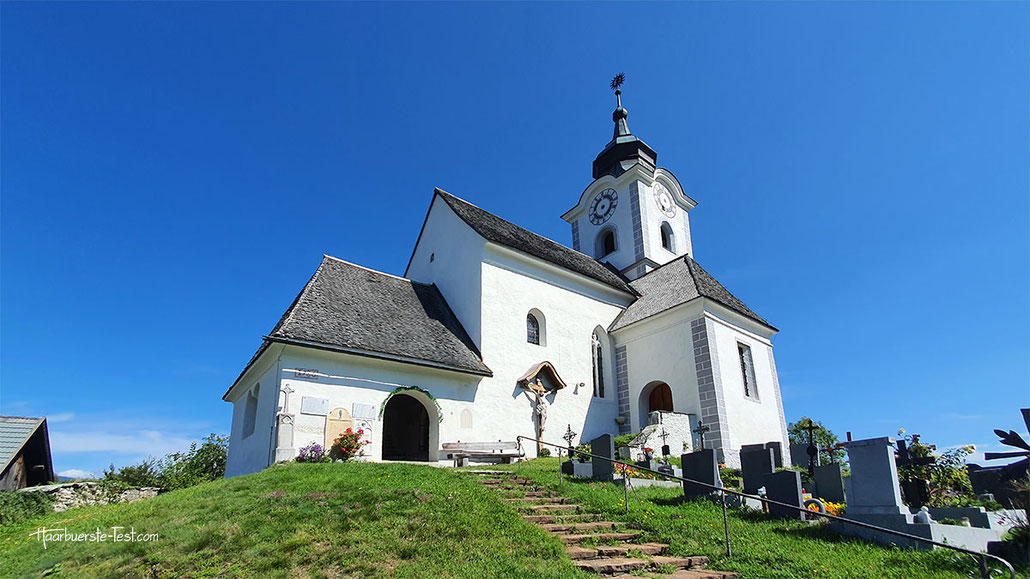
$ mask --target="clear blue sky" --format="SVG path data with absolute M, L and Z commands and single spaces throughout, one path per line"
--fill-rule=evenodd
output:
M 1030 196 L 1028 128 L 1028 4 L 1024 2 L 457 4 L 5 3 L 0 7 L 0 167 L 2 242 L 0 414 L 49 415 L 57 470 L 93 470 L 179 449 L 210 432 L 228 433 L 231 406 L 219 399 L 326 253 L 401 275 L 437 185 L 549 238 L 571 245 L 569 226 L 559 219 L 590 181 L 590 162 L 612 135 L 610 77 L 625 71 L 630 128 L 650 144 L 700 205 L 691 213 L 696 260 L 782 332 L 774 339 L 787 420 L 811 414 L 839 433 L 865 437 L 892 434 L 903 427 L 938 445 L 993 443 L 992 428 L 1023 429 L 1017 408 L 1030 404 Z

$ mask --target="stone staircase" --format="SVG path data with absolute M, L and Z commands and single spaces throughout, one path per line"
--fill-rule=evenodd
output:
M 640 543 L 642 533 L 625 523 L 601 520 L 599 515 L 587 512 L 580 506 L 526 479 L 504 471 L 478 470 L 471 472 L 478 476 L 482 484 L 495 490 L 503 496 L 503 500 L 521 513 L 524 519 L 541 527 L 565 543 L 568 555 L 579 569 L 601 575 L 627 578 L 645 576 L 681 579 L 730 579 L 740 577 L 737 573 L 707 570 L 708 558 L 703 556 L 679 557 L 663 555 L 668 545 L 657 543 Z

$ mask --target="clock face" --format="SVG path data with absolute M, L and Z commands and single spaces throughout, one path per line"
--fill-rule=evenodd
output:
M 671 195 L 665 187 L 661 183 L 656 183 L 653 189 L 653 193 L 657 204 L 660 210 L 668 217 L 674 217 L 676 213 L 676 206 Z
M 599 225 L 604 223 L 609 220 L 614 213 L 618 202 L 618 196 L 615 189 L 609 188 L 602 191 L 596 195 L 590 205 L 589 216 L 590 222 L 595 225 Z

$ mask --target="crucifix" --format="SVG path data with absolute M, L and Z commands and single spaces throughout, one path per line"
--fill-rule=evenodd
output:
M 279 410 L 280 412 L 285 413 L 288 411 L 289 395 L 294 391 L 287 383 L 280 391 L 283 395 L 281 398 L 281 402 Z
M 818 429 L 818 428 L 810 418 L 807 424 L 801 427 L 802 429 L 807 431 L 808 433 L 809 444 L 806 451 L 809 456 L 809 464 L 808 468 L 809 474 L 814 476 L 817 455 L 819 451 L 818 447 L 814 443 L 814 431 Z
M 562 437 L 566 442 L 568 446 L 570 453 L 570 458 L 573 450 L 572 442 L 578 434 L 571 430 L 571 426 L 572 425 L 568 424 L 566 433 Z
M 704 435 L 712 429 L 704 424 L 699 419 L 697 428 L 692 431 L 698 435 L 699 439 L 699 447 L 704 450 Z
M 663 442 L 662 451 L 662 455 L 666 457 L 670 456 L 670 449 L 668 443 L 667 445 L 667 440 L 670 435 L 663 427 L 662 431 L 659 436 Z

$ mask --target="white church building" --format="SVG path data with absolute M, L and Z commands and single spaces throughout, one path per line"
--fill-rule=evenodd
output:
M 789 447 L 771 339 L 777 330 L 728 291 L 695 261 L 688 213 L 697 205 L 670 171 L 657 166 L 657 153 L 630 132 L 620 95 L 613 138 L 593 161 L 593 180 L 562 218 L 571 225 L 573 248 L 539 236 L 440 189 L 436 189 L 403 278 L 326 256 L 222 399 L 234 405 L 226 477 L 258 471 L 278 461 L 293 459 L 300 448 L 314 442 L 328 446 L 346 427 L 364 428 L 368 460 L 444 460 L 442 443 L 513 441 L 520 434 L 560 445 L 568 427 L 577 435 L 574 445 L 602 435 L 637 432 L 664 416 L 679 424 L 706 425 L 705 447 L 718 449 L 722 462 L 738 467 L 741 445 L 777 442 Z M 525 453 L 534 457 L 537 447 L 527 443 Z

